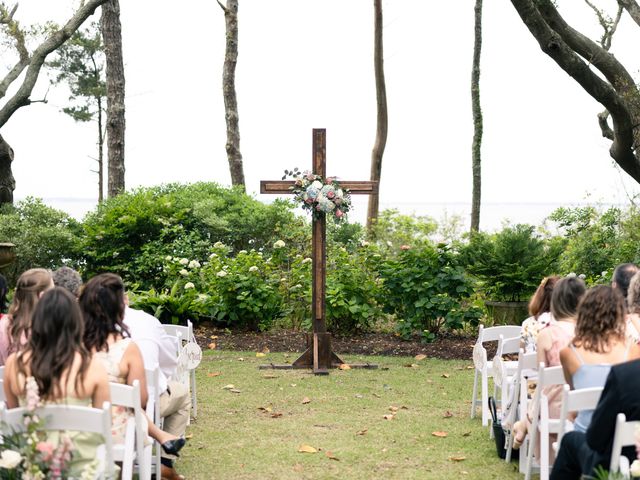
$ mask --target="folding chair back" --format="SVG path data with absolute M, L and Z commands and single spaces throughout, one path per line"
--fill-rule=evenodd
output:
M 181 356 L 180 355 L 184 346 L 189 343 L 197 343 L 193 331 L 193 323 L 188 319 L 186 326 L 170 324 L 163 324 L 163 328 L 168 335 L 175 336 L 177 339 L 176 346 L 177 344 L 177 356 Z M 180 371 L 176 372 L 176 380 L 182 383 L 189 389 L 191 394 L 192 414 L 194 418 L 197 418 L 197 393 L 195 369 L 192 369 L 188 371 Z
M 529 438 L 527 450 L 527 465 L 525 475 L 525 480 L 530 480 L 532 474 L 534 458 L 533 457 L 538 433 L 540 437 L 540 480 L 548 480 L 549 476 L 549 435 L 553 433 L 559 433 L 560 427 L 560 419 L 549 418 L 549 406 L 548 399 L 544 391 L 545 387 L 565 384 L 564 374 L 561 366 L 549 367 L 545 368 L 544 363 L 540 363 L 538 369 L 538 381 L 534 398 L 534 408 L 531 428 L 529 431 Z
M 488 380 L 493 374 L 493 363 L 487 359 L 487 352 L 484 343 L 494 341 L 498 341 L 501 335 L 505 338 L 512 338 L 520 335 L 521 327 L 512 325 L 506 326 L 499 326 L 486 328 L 480 324 L 478 338 L 473 350 L 473 358 L 475 369 L 474 382 L 471 406 L 471 418 L 475 418 L 476 409 L 479 404 L 481 406 L 483 427 L 488 425 L 490 416 L 488 405 Z M 481 391 L 480 397 L 478 400 L 478 382 L 479 378 L 481 382 Z
M 110 402 L 104 402 L 102 409 L 82 406 L 61 404 L 47 405 L 36 409 L 36 414 L 41 418 L 45 419 L 43 429 L 49 431 L 74 431 L 100 434 L 104 442 L 98 455 L 102 455 L 100 469 L 102 478 L 114 478 L 114 467 L 113 448 L 111 432 L 111 406 Z M 23 420 L 24 415 L 28 410 L 23 407 L 8 409 L 2 404 L 0 408 L 0 425 L 5 433 L 25 431 L 26 427 Z
M 573 428 L 571 423 L 568 419 L 569 412 L 578 412 L 586 410 L 592 410 L 596 408 L 602 392 L 603 387 L 594 387 L 575 390 L 571 390 L 569 384 L 563 385 L 563 397 L 561 411 L 558 439 L 556 443 L 557 447 L 556 450 L 560 449 L 562 438 L 566 432 Z
M 125 441 L 123 445 L 114 445 L 114 456 L 117 461 L 128 461 L 123 464 L 122 475 L 123 480 L 132 478 L 133 468 L 133 461 L 137 463 L 140 480 L 149 480 L 151 477 L 151 469 L 152 443 L 148 435 L 147 421 L 144 411 L 141 406 L 140 382 L 135 379 L 132 386 L 114 383 L 110 383 L 110 391 L 112 404 L 129 408 L 133 410 L 134 414 L 134 433 L 129 440 L 125 435 Z M 129 468 L 128 460 L 129 455 L 131 458 L 131 468 Z
M 162 419 L 160 415 L 160 403 L 159 380 L 159 368 L 155 368 L 154 370 L 149 370 L 145 369 L 146 383 L 147 381 L 148 398 L 146 408 L 147 417 L 153 421 L 158 428 L 162 428 Z M 154 467 L 156 476 L 157 479 L 161 478 L 161 448 L 158 442 L 153 442 L 155 452 L 152 456 L 152 466 Z
M 640 428 L 640 421 L 627 421 L 624 413 L 618 413 L 616 420 L 616 425 L 612 448 L 609 472 L 611 474 L 619 472 L 626 473 L 628 479 L 628 470 L 629 468 L 628 459 L 621 454 L 624 447 L 636 445 L 635 432 L 637 428 Z

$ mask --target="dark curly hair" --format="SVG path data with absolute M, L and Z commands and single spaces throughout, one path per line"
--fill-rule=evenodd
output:
M 129 332 L 123 321 L 125 308 L 124 285 L 121 278 L 117 275 L 110 273 L 105 273 L 96 276 L 87 282 L 80 294 L 79 302 L 84 318 L 85 325 L 84 338 L 84 345 L 89 350 L 103 351 L 108 350 L 108 338 L 110 334 L 120 334 L 124 336 L 129 336 Z
M 80 355 L 81 361 L 75 383 L 76 392 L 78 392 L 90 365 L 91 357 L 88 351 L 83 347 L 83 323 L 82 316 L 75 297 L 65 289 L 59 286 L 45 292 L 37 303 L 31 319 L 29 340 L 24 349 L 22 354 L 18 355 L 16 363 L 19 372 L 27 376 L 27 365 L 38 386 L 40 397 L 46 400 L 60 398 L 62 393 L 62 380 L 73 364 L 76 353 Z
M 619 290 L 605 285 L 601 285 L 590 288 L 579 302 L 574 341 L 574 345 L 582 347 L 587 350 L 599 353 L 605 353 L 613 338 L 624 342 L 626 325 L 624 299 Z
M 536 290 L 530 301 L 528 306 L 529 314 L 533 316 L 537 319 L 543 313 L 550 312 L 552 292 L 556 283 L 560 280 L 560 276 L 550 276 L 544 278 Z

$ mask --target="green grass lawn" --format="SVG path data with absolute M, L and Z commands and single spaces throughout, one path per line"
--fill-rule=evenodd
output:
M 450 479 L 454 478 L 519 479 L 515 463 L 508 465 L 497 457 L 494 444 L 478 417 L 471 420 L 469 415 L 473 376 L 471 361 L 450 361 L 396 357 L 342 357 L 347 362 L 360 363 L 368 361 L 380 365 L 378 370 L 334 370 L 327 376 L 315 376 L 308 371 L 292 370 L 259 370 L 258 365 L 268 363 L 290 363 L 296 356 L 277 353 L 258 358 L 254 352 L 212 351 L 206 354 L 198 369 L 198 418 L 187 430 L 191 437 L 176 466 L 189 480 L 198 479 Z M 299 453 L 300 446 L 312 447 L 316 453 Z M 435 437 L 431 432 L 446 432 L 446 437 Z

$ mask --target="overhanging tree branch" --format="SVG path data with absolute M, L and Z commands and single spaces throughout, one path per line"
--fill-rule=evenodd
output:
M 618 4 L 626 10 L 629 14 L 632 19 L 640 26 L 640 5 L 634 0 L 618 0 Z
M 96 8 L 108 0 L 90 0 L 81 6 L 62 28 L 49 35 L 34 51 L 30 58 L 25 76 L 23 81 L 17 92 L 12 96 L 0 110 L 0 129 L 18 109 L 31 103 L 30 97 L 41 69 L 47 56 L 65 42 L 80 26 L 89 16 L 93 14 Z
M 6 32 L 15 42 L 15 47 L 18 53 L 19 60 L 15 65 L 0 82 L 0 98 L 4 97 L 9 86 L 12 82 L 16 80 L 21 73 L 28 64 L 30 59 L 25 40 L 25 35 L 18 22 L 13 18 L 19 4 L 15 4 L 13 8 L 9 11 L 4 3 L 0 3 L 0 24 L 5 28 Z

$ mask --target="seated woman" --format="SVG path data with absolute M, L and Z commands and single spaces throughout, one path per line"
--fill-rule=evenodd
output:
M 45 403 L 62 403 L 102 408 L 103 402 L 111 400 L 106 371 L 99 361 L 93 359 L 82 343 L 83 333 L 83 324 L 81 314 L 75 298 L 64 289 L 56 288 L 43 294 L 33 313 L 28 342 L 21 351 L 12 354 L 8 357 L 4 376 L 4 389 L 7 407 L 14 408 L 26 404 L 26 389 L 27 379 L 33 378 L 37 384 L 40 398 Z M 92 462 L 95 457 L 96 446 L 103 443 L 99 436 L 83 434 L 76 432 L 66 432 L 74 445 L 73 456 L 70 466 L 71 472 L 76 479 L 84 467 Z M 58 442 L 52 431 L 49 436 L 49 441 Z
M 130 339 L 128 330 L 123 322 L 125 307 L 124 285 L 120 277 L 110 273 L 104 273 L 90 279 L 80 293 L 79 302 L 83 313 L 85 325 L 84 338 L 84 345 L 106 368 L 110 382 L 132 385 L 136 378 L 140 384 L 142 407 L 146 405 L 148 395 L 146 385 L 146 377 L 142 355 L 137 345 Z M 185 443 L 185 439 L 170 434 L 160 429 L 152 422 L 148 420 L 148 434 L 159 442 L 165 452 L 176 456 Z M 112 412 L 114 441 L 121 444 L 124 440 L 124 431 L 128 418 L 133 417 L 133 411 L 115 405 Z
M 9 354 L 18 350 L 26 344 L 30 329 L 31 316 L 41 295 L 46 291 L 54 287 L 51 272 L 41 268 L 34 268 L 26 271 L 21 274 L 17 281 L 12 303 L 9 308 L 8 315 L 0 316 L 0 365 L 4 365 Z
M 559 353 L 565 378 L 572 389 L 603 387 L 612 365 L 632 359 L 640 358 L 640 346 L 626 338 L 626 324 L 624 299 L 617 289 L 608 286 L 600 285 L 588 290 L 579 305 L 576 326 L 575 336 L 571 343 Z M 574 423 L 574 430 L 585 432 L 591 420 L 592 410 L 579 412 Z
M 636 343 L 640 342 L 640 270 L 631 278 L 626 299 L 626 303 L 628 312 L 626 318 L 626 329 L 627 337 Z
M 555 276 L 550 276 L 543 279 L 530 301 L 528 307 L 530 315 L 522 324 L 521 343 L 521 347 L 525 349 L 525 352 L 531 352 L 535 351 L 537 338 L 539 331 L 553 321 L 553 316 L 551 313 L 551 298 L 554 286 L 561 277 Z
M 555 320 L 543 328 L 538 335 L 536 349 L 538 362 L 544 362 L 546 367 L 559 366 L 560 362 L 559 353 L 572 340 L 575 330 L 575 320 L 578 304 L 586 289 L 583 280 L 575 276 L 560 279 L 554 287 L 551 299 L 551 312 Z M 549 402 L 549 418 L 556 418 L 560 416 L 562 393 L 562 386 L 554 385 L 543 388 Z M 514 449 L 519 449 L 532 422 L 530 410 L 525 418 L 515 423 L 513 428 L 514 438 Z M 533 401 L 528 404 L 533 409 Z M 554 458 L 551 451 L 550 461 Z M 538 445 L 536 451 L 540 450 Z

